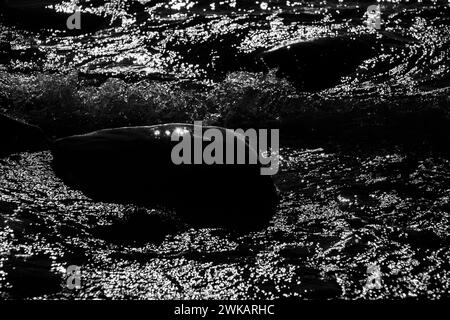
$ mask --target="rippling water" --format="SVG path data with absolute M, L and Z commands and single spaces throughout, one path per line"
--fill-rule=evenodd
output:
M 0 167 L 2 178 L 0 185 L 2 277 L 2 297 L 8 297 L 151 298 L 279 298 L 289 296 L 308 298 L 393 298 L 418 297 L 437 298 L 448 297 L 450 287 L 449 274 L 449 219 L 450 163 L 448 159 L 428 153 L 420 154 L 400 149 L 327 153 L 322 150 L 302 150 L 286 148 L 282 150 L 282 172 L 276 179 L 283 194 L 280 208 L 267 229 L 249 234 L 235 234 L 219 229 L 189 229 L 167 212 L 140 209 L 93 202 L 78 192 L 68 189 L 54 176 L 49 163 L 51 156 L 47 153 L 14 155 L 2 160 Z M 70 264 L 82 266 L 82 290 L 70 290 L 65 287 L 65 268 Z M 381 287 L 373 289 L 374 277 L 378 277 Z
M 339 51 L 351 56 L 355 63 L 345 72 L 334 74 L 338 70 L 325 70 L 321 78 L 335 77 L 339 89 L 354 87 L 377 90 L 383 85 L 385 90 L 395 90 L 430 89 L 447 87 L 449 83 L 449 1 L 397 1 L 381 2 L 382 31 L 377 31 L 368 27 L 365 13 L 371 2 L 359 1 L 249 1 L 245 0 L 205 1 L 174 0 L 170 1 L 136 1 L 128 0 L 100 1 L 20 1 L 7 5 L 2 16 L 2 40 L 11 44 L 11 60 L 8 67 L 12 70 L 34 70 L 59 71 L 74 68 L 84 74 L 128 77 L 132 79 L 150 77 L 170 79 L 218 79 L 229 71 L 263 71 L 269 67 L 277 68 L 282 61 L 278 60 L 267 66 L 258 54 L 275 47 L 322 38 L 324 42 L 300 57 L 300 63 L 314 70 L 299 70 L 312 73 L 318 67 L 316 60 L 328 50 L 335 51 L 335 58 L 344 58 Z M 81 7 L 81 30 L 70 31 L 66 27 L 65 21 L 73 11 L 76 3 Z M 347 48 L 356 38 L 362 40 L 357 46 Z M 345 40 L 337 46 L 334 41 L 338 36 Z M 363 52 L 365 47 L 370 48 L 370 52 Z M 309 78 L 301 80 L 308 85 Z M 297 48 L 292 46 L 293 55 Z
M 15 154 L 0 160 L 0 298 L 95 298 L 273 298 L 291 296 L 303 298 L 449 298 L 450 288 L 449 211 L 450 171 L 448 144 L 450 7 L 448 1 L 381 1 L 382 30 L 369 29 L 365 13 L 371 1 L 264 1 L 230 0 L 218 1 L 158 0 L 0 1 L 0 109 L 19 113 L 55 136 L 107 126 L 205 119 L 229 126 L 275 124 L 290 137 L 281 141 L 282 168 L 275 178 L 281 193 L 281 204 L 268 229 L 248 234 L 235 234 L 221 229 L 192 229 L 165 210 L 129 207 L 95 202 L 66 186 L 51 172 L 49 152 Z M 64 285 L 67 265 L 80 265 L 82 272 L 82 290 L 70 290 Z M 75 4 L 81 6 L 82 29 L 66 30 L 66 18 L 73 13 Z M 328 139 L 315 139 L 325 131 Z M 342 146 L 342 140 L 359 143 Z M 393 135 L 403 141 L 390 141 Z

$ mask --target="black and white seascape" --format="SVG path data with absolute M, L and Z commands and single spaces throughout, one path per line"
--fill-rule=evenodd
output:
M 404 1 L 166 0 L 0 0 L 0 299 L 113 299 L 182 300 L 199 299 L 296 300 L 449 299 L 450 290 L 450 1 Z

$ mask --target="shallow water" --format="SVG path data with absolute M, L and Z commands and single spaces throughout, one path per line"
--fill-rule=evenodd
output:
M 51 155 L 46 152 L 31 154 L 24 153 L 10 156 L 1 162 L 0 204 L 1 212 L 1 289 L 3 297 L 40 298 L 171 298 L 277 298 L 291 296 L 306 298 L 403 298 L 407 297 L 448 298 L 450 291 L 449 246 L 450 160 L 432 153 L 418 154 L 398 149 L 355 152 L 338 151 L 331 153 L 323 149 L 307 150 L 286 147 L 282 152 L 282 171 L 276 178 L 282 197 L 280 206 L 267 229 L 249 234 L 235 234 L 225 230 L 189 228 L 168 212 L 93 202 L 78 192 L 67 188 L 53 173 L 50 166 Z M 66 268 L 70 265 L 81 266 L 81 290 L 68 290 L 66 284 Z
M 240 235 L 219 229 L 198 229 L 186 225 L 170 212 L 157 208 L 140 208 L 95 202 L 64 185 L 52 172 L 50 152 L 20 153 L 0 159 L 0 298 L 274 298 L 291 296 L 303 298 L 449 298 L 450 289 L 449 212 L 450 166 L 448 148 L 449 67 L 449 1 L 393 1 L 382 4 L 384 34 L 366 27 L 363 16 L 369 1 L 319 1 L 287 4 L 279 1 L 168 1 L 82 1 L 82 31 L 68 31 L 64 24 L 75 2 L 46 1 L 47 8 L 33 2 L 23 12 L 10 7 L 0 13 L 0 109 L 19 114 L 56 136 L 111 126 L 212 119 L 229 126 L 274 123 L 289 134 L 289 142 L 281 140 L 281 172 L 274 177 L 281 194 L 280 206 L 267 229 Z M 66 285 L 66 267 L 78 264 L 82 273 L 81 290 L 69 290 Z M 279 69 L 266 78 L 256 73 L 272 69 Z M 274 56 L 264 56 L 263 52 L 281 46 Z M 366 133 L 367 122 L 379 131 Z M 327 139 L 316 138 L 325 130 Z M 311 40 L 311 46 L 296 43 Z M 323 113 L 330 117 L 321 123 Z M 347 62 L 334 65 L 327 61 Z M 411 112 L 407 117 L 398 110 Z M 371 145 L 377 139 L 384 143 Z

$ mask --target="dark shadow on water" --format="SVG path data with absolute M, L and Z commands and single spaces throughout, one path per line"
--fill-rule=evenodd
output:
M 82 28 L 79 30 L 75 29 L 69 30 L 66 24 L 67 20 L 72 13 L 59 12 L 45 7 L 63 1 L 57 0 L 40 1 L 6 0 L 0 0 L 0 7 L 2 13 L 0 17 L 2 22 L 14 25 L 17 27 L 32 31 L 38 31 L 44 33 L 56 30 L 66 32 L 70 35 L 75 35 L 93 32 L 102 28 L 108 25 L 108 18 L 99 16 L 88 12 L 83 12 L 82 17 Z
M 179 226 L 174 218 L 166 217 L 162 217 L 161 215 L 148 213 L 146 209 L 136 209 L 123 219 L 118 219 L 110 224 L 108 225 L 96 226 L 91 229 L 92 235 L 101 239 L 118 244 L 138 245 L 142 245 L 148 242 L 158 243 L 163 241 L 166 235 L 173 233 L 179 230 Z
M 51 271 L 52 260 L 45 254 L 31 256 L 11 255 L 4 265 L 4 269 L 7 275 L 5 280 L 12 286 L 8 291 L 13 298 L 34 297 L 42 295 L 55 293 L 61 290 L 62 279 L 61 276 Z

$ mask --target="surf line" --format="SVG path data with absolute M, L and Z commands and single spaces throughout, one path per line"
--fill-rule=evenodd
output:
M 260 175 L 273 175 L 277 173 L 279 168 L 279 129 L 260 129 L 256 130 L 251 128 L 246 130 L 240 129 L 233 130 L 229 129 L 222 130 L 216 127 L 203 127 L 202 121 L 194 121 L 193 133 L 182 128 L 173 131 L 171 135 L 171 141 L 179 141 L 173 148 L 171 154 L 172 161 L 175 165 L 186 164 L 205 164 L 209 165 L 216 164 L 224 165 L 247 164 L 254 165 L 261 164 Z M 269 143 L 269 133 L 270 135 L 270 146 Z

